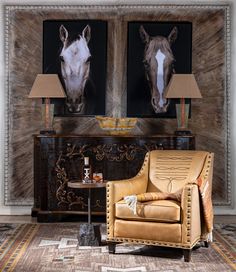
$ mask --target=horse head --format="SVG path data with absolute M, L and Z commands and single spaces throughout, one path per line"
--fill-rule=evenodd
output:
M 67 95 L 67 100 L 66 104 L 70 112 L 83 113 L 85 104 L 84 95 L 84 91 L 86 83 L 89 77 L 90 67 L 90 62 L 91 56 L 90 51 L 88 47 L 88 43 L 90 39 L 91 35 L 91 29 L 89 25 L 84 28 L 81 35 L 78 34 L 74 37 L 70 36 L 66 28 L 61 24 L 59 31 L 60 35 L 60 39 L 63 45 L 60 55 L 61 69 L 62 78 L 63 78 Z
M 145 45 L 143 63 L 144 65 L 146 78 L 149 84 L 150 89 L 151 93 L 151 103 L 155 113 L 159 113 L 166 112 L 169 105 L 169 101 L 165 97 L 166 86 L 167 86 L 171 76 L 174 71 L 173 67 L 174 57 L 171 49 L 171 45 L 175 42 L 178 32 L 176 27 L 174 27 L 167 38 L 162 36 L 157 36 L 153 37 L 149 36 L 142 25 L 141 25 L 139 30 L 141 38 Z

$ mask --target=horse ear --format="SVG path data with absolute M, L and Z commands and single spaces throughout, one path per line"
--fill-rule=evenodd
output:
M 150 37 L 145 30 L 142 24 L 139 29 L 140 36 L 141 38 L 144 43 L 148 43 L 150 39 Z
M 64 42 L 67 40 L 68 36 L 68 32 L 66 28 L 62 25 L 61 25 L 59 30 L 60 36 L 61 41 Z
M 83 29 L 82 34 L 82 36 L 86 39 L 87 43 L 88 43 L 91 37 L 91 29 L 89 25 L 88 25 Z
M 168 37 L 168 40 L 170 44 L 174 43 L 177 38 L 178 32 L 178 31 L 177 27 L 174 27 L 170 33 Z

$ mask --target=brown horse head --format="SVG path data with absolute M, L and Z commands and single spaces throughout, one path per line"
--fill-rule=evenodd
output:
M 177 27 L 174 27 L 170 33 L 167 38 L 162 36 L 156 36 L 152 37 L 148 35 L 143 26 L 141 25 L 139 30 L 142 41 L 145 43 L 144 57 L 143 60 L 145 71 L 146 78 L 149 84 L 150 89 L 151 93 L 151 102 L 153 109 L 156 113 L 162 113 L 167 111 L 169 105 L 169 101 L 165 97 L 165 91 L 171 76 L 174 71 L 173 67 L 174 57 L 171 49 L 171 45 L 175 42 L 178 32 Z

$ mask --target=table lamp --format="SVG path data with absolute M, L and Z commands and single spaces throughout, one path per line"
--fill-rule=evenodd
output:
M 173 74 L 171 79 L 167 87 L 166 94 L 165 98 L 180 98 L 180 104 L 176 104 L 177 126 L 178 126 L 176 132 L 175 130 L 175 134 L 180 135 L 187 135 L 191 134 L 191 131 L 187 129 L 188 125 L 189 108 L 189 104 L 185 104 L 185 98 L 202 98 L 202 96 L 198 87 L 197 83 L 193 74 Z
M 45 100 L 44 109 L 43 114 L 44 112 L 44 120 L 45 124 L 44 129 L 40 131 L 40 134 L 55 134 L 52 123 L 53 123 L 53 115 L 54 105 L 50 103 L 50 98 L 64 98 L 67 96 L 66 95 L 57 74 L 38 74 L 34 82 L 28 98 L 44 98 Z

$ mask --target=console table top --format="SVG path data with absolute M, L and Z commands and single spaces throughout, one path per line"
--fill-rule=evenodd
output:
M 74 138 L 79 137 L 84 138 L 162 138 L 166 137 L 179 138 L 192 138 L 196 136 L 192 134 L 190 135 L 181 135 L 181 136 L 173 134 L 164 134 L 146 135 L 105 135 L 91 135 L 73 134 L 55 134 L 51 135 L 43 134 L 33 134 L 33 137 L 42 138 Z
M 104 181 L 100 183 L 81 183 L 83 182 L 76 180 L 75 180 L 68 182 L 67 185 L 69 188 L 77 188 L 82 189 L 91 188 L 89 189 L 97 188 L 106 187 L 106 182 Z

